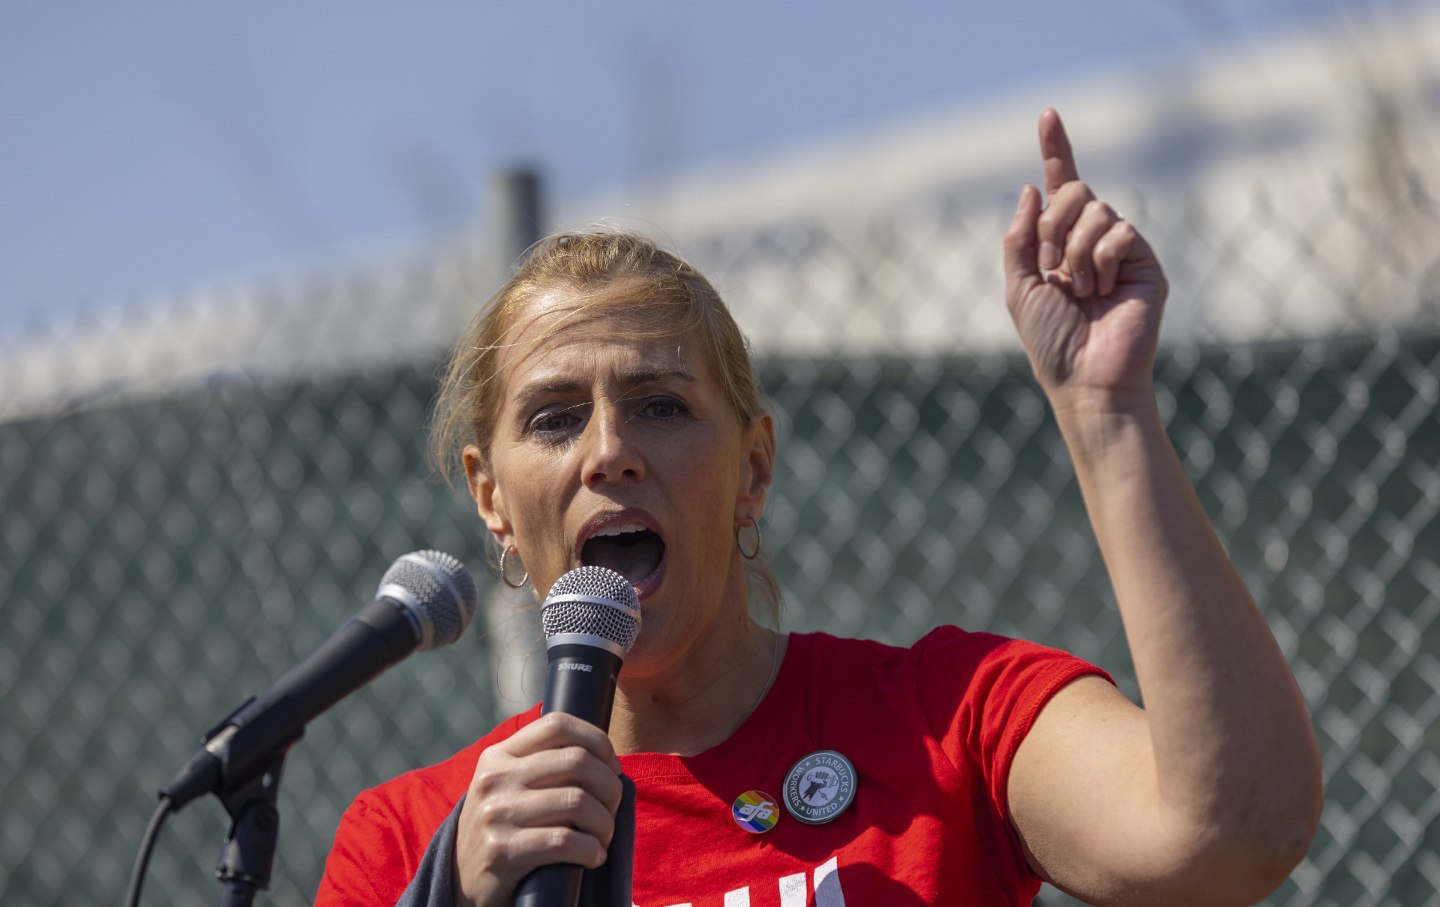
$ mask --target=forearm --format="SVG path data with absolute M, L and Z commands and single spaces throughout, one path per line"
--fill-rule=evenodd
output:
M 1151 394 L 1121 400 L 1103 399 L 1057 406 L 1057 414 L 1116 595 L 1140 685 L 1153 750 L 1159 806 L 1167 816 L 1238 846 L 1303 847 L 1318 814 L 1320 795 L 1319 763 L 1312 728 L 1300 693 L 1268 627 L 1211 526 L 1165 432 Z

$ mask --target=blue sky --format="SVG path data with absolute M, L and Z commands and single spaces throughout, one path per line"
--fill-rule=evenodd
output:
M 211 4 L 158 0 L 120 4 L 80 0 L 69 3 L 8 3 L 0 16 L 0 340 L 28 324 L 62 326 L 78 312 L 336 261 L 454 231 L 481 219 L 487 174 L 508 162 L 537 162 L 555 200 L 651 182 L 688 169 L 759 158 L 793 144 L 842 137 L 1013 90 L 1112 69 L 1136 74 L 1203 57 L 1216 43 L 1259 42 L 1266 33 L 1326 20 L 1359 21 L 1407 0 L 1110 0 L 974 3 L 833 0 L 829 2 L 599 3 L 322 2 Z

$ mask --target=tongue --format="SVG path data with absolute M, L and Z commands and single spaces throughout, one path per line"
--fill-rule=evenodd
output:
M 634 585 L 654 572 L 659 565 L 665 547 L 657 536 L 649 532 L 594 538 L 585 544 L 582 554 L 583 564 L 606 567 L 619 573 Z

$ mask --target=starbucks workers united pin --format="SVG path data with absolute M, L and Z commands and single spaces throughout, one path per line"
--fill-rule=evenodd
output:
M 852 804 L 856 794 L 857 778 L 854 767 L 846 757 L 834 750 L 820 750 L 805 756 L 792 767 L 786 777 L 782 793 L 783 801 L 788 812 L 800 822 L 815 825 L 831 822 Z

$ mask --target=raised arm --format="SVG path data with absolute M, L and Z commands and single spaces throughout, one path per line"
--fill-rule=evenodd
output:
M 1277 887 L 1306 852 L 1317 826 L 1321 802 L 1320 760 L 1306 707 L 1280 650 L 1203 511 L 1162 424 L 1153 393 L 1152 373 L 1167 282 L 1146 239 L 1079 180 L 1072 150 L 1057 113 L 1047 109 L 1039 121 L 1047 199 L 1027 185 L 1005 240 L 1007 301 L 1031 365 L 1057 416 L 1118 601 L 1145 708 L 1138 709 L 1102 680 L 1082 679 L 1059 692 L 1044 709 L 1017 753 L 1009 781 L 1010 814 L 1036 869 L 1054 884 L 1093 904 L 1252 904 Z

